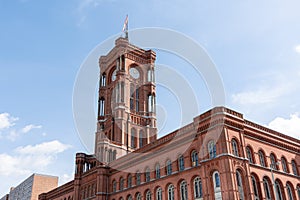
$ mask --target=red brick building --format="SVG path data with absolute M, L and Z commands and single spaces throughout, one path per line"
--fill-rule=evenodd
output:
M 81 200 L 85 199 L 110 200 L 186 200 L 190 199 L 203 200 L 221 199 L 228 200 L 300 200 L 300 140 L 290 137 L 244 119 L 242 114 L 224 107 L 216 107 L 194 118 L 191 123 L 157 140 L 155 108 L 155 87 L 154 66 L 156 55 L 152 50 L 144 50 L 129 43 L 127 38 L 118 38 L 114 48 L 105 56 L 101 56 L 99 63 L 101 67 L 100 77 L 98 119 L 94 155 L 89 155 L 82 153 L 76 153 L 76 169 L 74 180 L 39 196 L 39 200 Z

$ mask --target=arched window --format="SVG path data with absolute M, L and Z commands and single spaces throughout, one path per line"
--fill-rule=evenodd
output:
M 264 154 L 260 149 L 258 153 L 259 155 L 260 165 L 266 167 L 265 156 Z
M 135 92 L 135 109 L 138 113 L 139 109 L 139 89 L 137 88 Z
M 155 171 L 156 179 L 159 179 L 160 177 L 160 165 L 157 163 L 155 167 Z
M 292 160 L 291 165 L 292 163 L 292 170 L 294 175 L 298 176 L 297 164 L 296 164 L 295 160 Z
M 175 199 L 174 196 L 174 185 L 170 184 L 168 187 L 168 200 L 174 200 Z
M 149 189 L 146 193 L 146 200 L 151 200 L 151 191 Z
M 263 180 L 264 193 L 265 193 L 266 200 L 271 200 L 272 199 L 271 196 L 271 191 L 269 181 L 270 180 L 266 177 L 264 177 Z
M 160 186 L 156 191 L 156 200 L 162 200 L 162 189 Z
M 131 130 L 131 146 L 132 148 L 136 148 L 136 131 L 133 127 Z
M 143 143 L 144 139 L 144 135 L 142 130 L 140 130 L 139 135 L 139 148 L 143 147 L 144 145 L 144 141 Z
M 216 157 L 216 146 L 214 141 L 212 139 L 210 142 L 209 140 L 208 146 L 209 158 L 211 158 L 211 159 Z
M 218 171 L 215 171 L 212 175 L 213 181 L 214 191 L 214 195 L 216 200 L 221 200 L 222 198 L 221 188 L 220 181 L 220 176 Z
M 136 174 L 136 185 L 140 185 L 141 181 L 141 175 L 138 171 Z
M 251 178 L 252 186 L 254 194 L 254 200 L 259 200 L 259 192 L 256 178 L 252 175 Z
M 233 138 L 231 142 L 232 150 L 232 154 L 236 156 L 239 156 L 238 148 L 237 141 L 234 139 Z
M 122 176 L 120 179 L 120 190 L 123 190 L 124 188 L 124 180 Z
M 127 180 L 127 186 L 128 184 L 127 188 L 131 188 L 132 186 L 132 178 L 131 174 L 129 174 Z
M 145 174 L 146 183 L 147 182 L 151 181 L 150 180 L 150 169 L 147 167 Z
M 246 148 L 246 154 L 248 159 L 250 163 L 254 163 L 253 157 L 253 153 L 251 148 L 248 146 Z
M 104 72 L 101 77 L 101 81 L 100 84 L 102 87 L 106 86 L 106 75 Z
M 142 198 L 141 193 L 137 193 L 136 196 L 136 200 L 141 200 Z
M 192 161 L 192 165 L 193 167 L 198 166 L 198 155 L 197 151 L 194 150 L 191 155 Z
M 119 200 L 124 200 L 123 197 L 122 198 L 121 196 Z
M 182 181 L 180 184 L 180 194 L 181 200 L 188 200 L 188 196 L 187 185 L 186 181 Z
M 99 102 L 100 102 L 100 110 L 99 114 L 100 116 L 104 116 L 105 112 L 105 100 L 102 96 Z
M 184 158 L 182 154 L 180 157 L 179 155 L 178 162 L 178 167 L 179 171 L 183 171 L 184 169 Z
M 131 195 L 130 194 L 127 198 L 127 200 L 133 200 Z
M 300 199 L 300 185 L 298 185 L 297 188 L 298 199 Z
M 155 112 L 155 95 L 153 94 L 149 94 L 148 97 L 148 112 Z
M 202 183 L 200 178 L 198 177 L 197 176 L 194 180 L 194 197 L 197 198 L 201 198 L 203 197 L 202 188 Z
M 239 196 L 239 200 L 244 200 L 244 196 L 243 185 L 241 172 L 238 170 L 236 172 L 236 178 L 238 190 Z
M 287 173 L 289 172 L 288 169 L 287 165 L 286 162 L 287 164 L 285 157 L 281 157 L 281 162 L 282 170 Z
M 277 166 L 276 159 L 275 155 L 272 153 L 270 154 L 271 166 L 270 167 L 275 170 L 277 170 Z
M 113 192 L 116 192 L 117 186 L 117 184 L 115 180 L 114 179 L 112 186 L 113 184 Z
M 277 198 L 275 199 L 279 200 L 283 200 L 282 189 L 280 182 L 277 180 L 275 182 L 275 194 Z
M 167 175 L 171 175 L 172 173 L 172 163 L 169 159 L 166 164 L 166 169 Z
M 134 110 L 134 85 L 132 84 L 130 84 L 130 110 Z
M 288 200 L 294 200 L 293 195 L 293 191 L 292 187 L 288 182 L 286 185 L 287 192 Z

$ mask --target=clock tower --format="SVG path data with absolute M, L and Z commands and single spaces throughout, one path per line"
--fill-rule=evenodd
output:
M 154 66 L 156 55 L 154 51 L 150 50 L 144 50 L 129 43 L 128 38 L 119 37 L 115 42 L 115 47 L 105 56 L 101 56 L 99 60 L 100 72 L 100 76 L 98 106 L 98 115 L 97 128 L 95 142 L 95 155 L 102 163 L 108 163 L 153 141 L 155 141 L 157 137 L 155 99 L 155 91 Z

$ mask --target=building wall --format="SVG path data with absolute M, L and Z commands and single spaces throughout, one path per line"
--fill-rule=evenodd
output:
M 9 195 L 7 194 L 0 199 L 1 200 L 9 200 Z
M 108 165 L 97 162 L 97 165 L 92 167 L 85 171 L 77 170 L 74 182 L 74 199 L 93 199 L 102 200 L 106 199 L 113 200 L 128 199 L 130 194 L 134 199 L 139 192 L 145 200 L 148 189 L 152 195 L 152 199 L 156 199 L 156 191 L 161 187 L 163 199 L 168 199 L 168 188 L 170 184 L 174 185 L 174 191 L 175 199 L 180 199 L 181 182 L 186 181 L 188 199 L 199 199 L 210 200 L 222 196 L 222 199 L 239 200 L 242 188 L 243 199 L 258 199 L 262 200 L 266 198 L 263 179 L 267 178 L 270 191 L 271 199 L 275 199 L 272 182 L 272 171 L 275 179 L 280 185 L 284 200 L 288 200 L 287 185 L 292 189 L 293 200 L 300 200 L 300 178 L 299 174 L 300 154 L 300 141 L 296 139 L 244 120 L 242 114 L 223 107 L 219 107 L 209 111 L 195 118 L 192 123 L 161 138 L 129 154 L 114 161 Z M 276 160 L 280 160 L 283 156 L 287 162 L 288 172 L 284 172 L 281 162 L 276 170 L 270 170 L 270 156 L 272 152 L 275 156 Z M 77 154 L 76 161 L 79 169 L 86 163 L 94 162 L 89 155 Z M 202 198 L 195 198 L 194 182 L 196 178 L 200 178 L 203 192 Z M 207 146 L 211 141 L 215 141 L 216 152 L 212 158 Z M 266 165 L 261 167 L 258 154 L 259 149 L 264 152 Z M 215 188 L 215 182 L 213 178 L 217 171 L 220 177 L 220 188 Z M 47 200 L 52 194 L 61 195 L 56 191 L 63 190 L 63 186 L 49 193 L 41 200 Z M 172 161 L 172 174 L 167 175 L 166 165 L 168 159 Z M 246 147 L 251 147 L 253 162 L 251 163 L 247 156 Z M 179 156 L 184 157 L 184 170 L 179 169 Z M 297 165 L 297 175 L 294 176 L 291 163 L 292 159 Z M 192 161 L 192 152 L 197 152 L 198 164 Z M 158 163 L 160 167 L 160 177 L 156 177 L 155 167 Z M 141 182 L 139 186 L 136 180 L 137 172 L 141 173 Z M 241 174 L 241 187 L 238 186 L 237 173 Z M 149 167 L 150 173 L 150 180 L 146 181 L 146 172 Z M 257 186 L 254 190 L 252 178 L 256 181 Z M 128 183 L 129 176 L 132 176 L 131 187 Z M 119 187 L 123 179 L 123 188 Z M 237 144 L 233 147 L 233 139 Z M 117 185 L 114 191 L 114 181 Z
M 58 177 L 35 174 L 34 177 L 33 185 L 32 190 L 31 200 L 36 200 L 38 199 L 38 195 L 42 193 L 47 192 L 51 190 L 52 190 L 58 186 Z

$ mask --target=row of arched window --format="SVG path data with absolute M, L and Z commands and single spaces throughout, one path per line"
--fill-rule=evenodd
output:
M 79 199 L 85 199 L 96 195 L 96 184 L 90 184 L 92 185 L 84 186 L 81 190 L 81 198 Z
M 269 159 L 270 157 L 270 164 L 269 166 L 264 151 L 260 149 L 258 152 L 259 164 L 264 167 L 270 167 L 274 170 L 279 170 L 279 164 L 281 164 L 282 171 L 286 173 L 291 173 L 297 176 L 299 176 L 298 168 L 297 164 L 295 160 L 291 160 L 291 168 L 292 166 L 291 172 L 287 161 L 287 160 L 283 155 L 280 160 L 280 161 L 278 160 L 274 153 L 271 153 Z M 253 164 L 257 164 L 254 157 L 252 148 L 248 145 L 246 148 L 246 155 L 249 162 Z
M 188 194 L 188 185 L 186 180 L 181 180 L 178 184 L 179 188 L 177 190 L 173 184 L 168 184 L 165 191 L 161 187 L 157 187 L 153 193 L 151 190 L 147 189 L 143 194 L 139 192 L 137 192 L 133 197 L 131 194 L 127 195 L 126 200 L 134 200 L 132 199 L 141 200 L 143 196 L 145 200 L 150 200 L 154 200 L 152 199 L 161 200 L 163 199 L 163 195 L 167 195 L 167 200 L 172 200 L 179 199 L 177 198 L 175 196 L 175 190 L 180 192 L 179 193 L 179 198 L 181 200 L 186 200 L 191 199 L 188 197 L 192 196 L 196 199 L 203 198 L 203 195 L 201 178 L 197 176 L 193 180 L 192 185 L 193 183 L 193 194 Z M 214 195 L 216 200 L 221 199 L 222 199 L 219 172 L 215 170 L 212 174 L 213 183 L 214 187 Z M 124 200 L 124 198 L 120 196 L 119 200 Z
M 253 173 L 251 175 L 251 181 L 252 187 L 254 194 L 254 198 L 255 200 L 259 200 L 263 199 L 262 194 L 263 192 L 264 194 L 264 199 L 269 200 L 275 200 L 273 199 L 282 200 L 295 200 L 297 199 L 296 194 L 296 192 L 299 200 L 300 198 L 300 184 L 297 185 L 295 190 L 292 183 L 288 181 L 284 186 L 282 182 L 278 179 L 277 178 L 274 182 L 274 188 L 270 178 L 266 176 L 263 177 L 262 182 L 262 189 L 257 175 Z
M 192 167 L 195 167 L 199 165 L 198 162 L 198 155 L 197 151 L 193 150 L 191 154 L 191 159 Z M 185 170 L 185 162 L 183 154 L 178 157 L 177 163 L 178 165 L 178 170 L 181 171 Z M 166 162 L 165 168 L 166 172 L 166 175 L 170 175 L 173 173 L 172 162 L 172 161 L 168 159 Z M 159 163 L 158 162 L 155 166 L 155 179 L 157 179 L 161 178 L 161 167 Z M 146 169 L 144 173 L 144 178 L 145 182 L 149 182 L 151 179 L 151 172 L 149 167 L 146 167 Z M 141 183 L 141 174 L 139 171 L 135 174 L 136 184 L 136 185 L 140 185 Z M 127 188 L 130 188 L 132 185 L 132 176 L 130 173 L 127 177 Z M 120 177 L 119 182 L 119 190 L 123 190 L 124 188 L 124 183 L 125 181 L 123 177 Z M 115 192 L 117 191 L 117 181 L 115 180 L 114 179 L 112 183 L 113 189 L 112 191 Z

